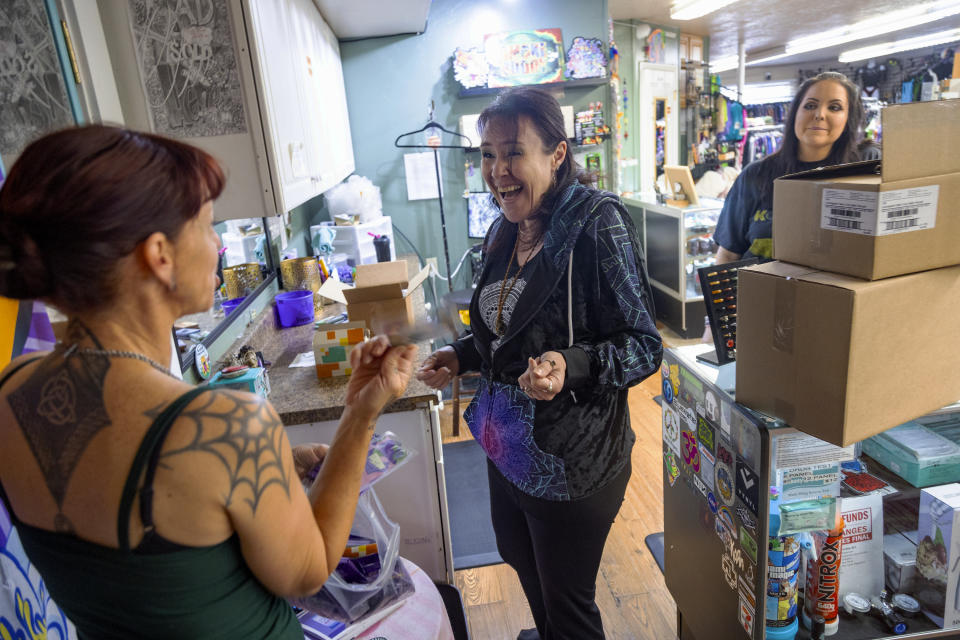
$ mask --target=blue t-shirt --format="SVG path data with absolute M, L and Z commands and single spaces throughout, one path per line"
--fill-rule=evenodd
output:
M 772 253 L 773 181 L 783 175 L 769 156 L 747 166 L 736 179 L 727 196 L 715 230 L 714 239 L 719 246 L 739 255 L 744 259 L 755 257 L 771 259 Z M 798 163 L 797 172 L 816 168 L 819 163 Z

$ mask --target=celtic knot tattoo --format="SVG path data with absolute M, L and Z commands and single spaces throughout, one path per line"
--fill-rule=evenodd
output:
M 61 510 L 69 481 L 83 452 L 96 434 L 111 423 L 106 411 L 103 394 L 104 380 L 111 363 L 107 357 L 95 355 L 75 356 L 66 359 L 55 354 L 42 361 L 22 386 L 8 396 L 8 402 L 28 443 L 43 473 L 46 484 Z M 61 522 L 57 527 L 62 528 L 66 525 Z
M 289 483 L 291 470 L 284 465 L 283 450 L 284 427 L 277 417 L 271 413 L 266 402 L 248 400 L 249 396 L 226 390 L 219 390 L 201 395 L 193 404 L 202 400 L 202 405 L 184 410 L 178 418 L 188 420 L 194 431 L 191 441 L 185 446 L 166 450 L 160 455 L 161 461 L 169 462 L 175 456 L 193 452 L 203 452 L 211 455 L 222 464 L 229 476 L 229 491 L 225 505 L 230 506 L 239 498 L 249 505 L 254 514 L 266 490 L 273 485 L 279 485 L 289 498 Z

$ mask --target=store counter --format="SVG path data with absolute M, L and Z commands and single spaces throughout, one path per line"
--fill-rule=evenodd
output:
M 390 518 L 401 526 L 400 553 L 422 569 L 433 581 L 453 584 L 452 546 L 449 529 L 439 417 L 440 393 L 413 379 L 403 394 L 387 406 L 377 423 L 376 432 L 392 431 L 405 446 L 416 452 L 410 460 L 377 485 L 376 490 Z M 276 326 L 272 311 L 269 306 L 225 353 L 231 357 L 245 343 L 262 353 L 269 366 L 270 399 L 285 426 L 291 445 L 312 442 L 331 443 L 343 410 L 348 377 L 318 379 L 314 366 L 296 367 L 289 366 L 299 354 L 313 351 L 314 324 L 281 329 Z M 433 351 L 427 342 L 418 345 L 418 359 L 422 361 Z M 324 307 L 324 315 L 331 315 L 343 310 L 340 304 Z M 422 292 L 416 305 L 418 315 L 423 315 Z
M 768 487 L 778 484 L 775 469 L 804 467 L 817 463 L 829 465 L 854 457 L 854 445 L 843 449 L 797 431 L 776 420 L 736 404 L 733 395 L 718 385 L 718 367 L 697 361 L 695 355 L 712 350 L 711 345 L 694 345 L 665 351 L 661 370 L 664 479 L 664 546 L 665 582 L 677 604 L 677 636 L 682 640 L 701 640 L 747 638 L 763 640 L 768 585 L 766 572 L 769 508 Z M 841 616 L 836 640 L 862 640 L 892 637 L 880 619 L 871 615 Z M 908 620 L 910 637 L 947 637 L 958 633 L 957 629 L 942 631 L 921 614 Z M 884 511 L 891 509 L 891 502 L 910 495 L 910 488 L 901 486 L 901 493 L 883 497 Z M 808 640 L 810 633 L 801 627 L 796 639 Z M 883 476 L 893 485 L 892 476 Z
M 658 318 L 679 335 L 686 338 L 698 337 L 703 333 L 705 310 L 702 294 L 696 276 L 696 268 L 713 264 L 715 251 L 712 237 L 723 203 L 719 200 L 702 198 L 701 205 L 679 208 L 624 196 L 623 201 L 637 226 L 642 240 Z

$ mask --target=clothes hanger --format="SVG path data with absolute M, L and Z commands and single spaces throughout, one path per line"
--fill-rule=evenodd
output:
M 395 147 L 400 148 L 444 148 L 467 149 L 474 148 L 469 137 L 447 129 L 433 120 L 434 106 L 434 101 L 431 101 L 431 106 L 429 111 L 428 122 L 422 127 L 416 130 L 400 134 L 395 140 Z M 405 137 L 415 135 L 429 129 L 437 129 L 444 133 L 450 134 L 466 141 L 468 144 L 400 144 L 400 140 Z

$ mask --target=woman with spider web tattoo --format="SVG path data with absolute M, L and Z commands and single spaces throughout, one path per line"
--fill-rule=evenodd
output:
M 17 299 L 41 299 L 69 316 L 67 338 L 51 352 L 17 357 L 0 375 L 0 495 L 13 519 L 28 556 L 43 577 L 50 594 L 77 627 L 80 638 L 303 638 L 302 629 L 283 597 L 316 593 L 336 566 L 348 539 L 373 425 L 381 409 L 404 389 L 411 375 L 415 347 L 391 347 L 386 337 L 374 338 L 353 352 L 353 370 L 339 430 L 329 447 L 291 447 L 275 410 L 266 400 L 249 393 L 187 385 L 158 363 L 171 362 L 170 331 L 176 318 L 210 308 L 216 286 L 219 239 L 213 228 L 213 202 L 223 189 L 225 176 L 214 158 L 183 142 L 115 127 L 93 126 L 58 131 L 31 144 L 17 160 L 0 192 L 0 295 Z M 303 491 L 300 477 L 325 454 L 323 467 L 308 493 Z

